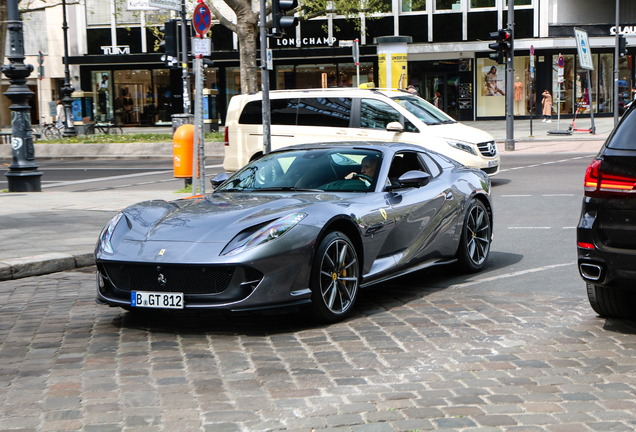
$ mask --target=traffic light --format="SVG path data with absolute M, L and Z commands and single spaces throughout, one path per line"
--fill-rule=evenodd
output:
M 497 53 L 492 53 L 488 56 L 499 64 L 505 64 L 506 60 L 506 55 L 512 51 L 512 31 L 505 29 L 500 29 L 496 32 L 491 32 L 489 37 L 497 41 L 488 45 L 490 49 L 497 51 Z
M 298 19 L 294 16 L 286 16 L 286 13 L 294 9 L 298 6 L 298 0 L 272 0 L 272 17 L 273 23 L 272 36 L 279 36 L 284 34 L 284 29 L 288 27 L 295 27 L 298 23 Z
M 162 59 L 168 67 L 176 67 L 178 60 L 178 50 L 177 27 L 177 20 L 172 20 L 165 22 L 162 30 L 164 31 L 164 39 L 159 45 L 164 48 L 164 54 Z
M 38 79 L 41 80 L 45 77 L 45 73 L 43 64 L 44 60 L 44 56 L 42 52 L 38 50 Z
M 619 35 L 618 42 L 618 47 L 619 57 L 625 57 L 627 51 L 626 46 L 626 40 L 624 36 L 623 35 Z

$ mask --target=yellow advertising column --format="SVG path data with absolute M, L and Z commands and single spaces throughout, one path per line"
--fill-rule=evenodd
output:
M 412 42 L 412 37 L 408 36 L 387 36 L 374 38 L 374 42 L 377 46 L 378 58 L 378 73 L 379 87 L 383 88 L 406 89 L 408 84 L 407 49 L 407 44 Z

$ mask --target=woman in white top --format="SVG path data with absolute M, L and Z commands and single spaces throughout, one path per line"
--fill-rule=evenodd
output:
M 56 113 L 56 125 L 58 129 L 60 129 L 64 127 L 65 117 L 65 112 L 64 107 L 61 101 L 62 100 L 57 100 Z

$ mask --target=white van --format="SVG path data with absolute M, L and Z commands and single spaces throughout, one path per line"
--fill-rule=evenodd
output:
M 487 132 L 461 124 L 425 100 L 405 91 L 372 89 L 343 88 L 270 91 L 271 120 L 271 150 L 287 146 L 317 142 L 352 141 L 389 141 L 409 143 L 423 146 L 452 158 L 469 167 L 480 169 L 491 176 L 499 173 L 500 159 L 493 137 Z M 230 100 L 227 114 L 225 130 L 225 149 L 224 170 L 236 171 L 250 161 L 261 156 L 263 151 L 262 92 L 237 95 Z

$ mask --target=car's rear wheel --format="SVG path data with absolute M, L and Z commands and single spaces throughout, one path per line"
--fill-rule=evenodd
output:
M 626 318 L 632 318 L 636 315 L 634 311 L 636 304 L 636 295 L 632 292 L 616 289 L 609 288 L 587 283 L 587 293 L 589 302 L 592 308 L 598 315 L 603 317 Z
M 356 299 L 359 287 L 359 264 L 356 251 L 351 242 L 346 235 L 340 232 L 331 232 L 321 242 L 313 262 L 310 286 L 312 291 L 312 306 L 315 317 L 323 321 L 334 322 L 344 319 L 351 311 Z
M 484 267 L 489 255 L 491 238 L 491 227 L 488 212 L 484 204 L 479 199 L 473 199 L 469 204 L 462 229 L 461 239 L 457 256 L 460 266 L 463 271 L 472 273 L 479 271 Z

